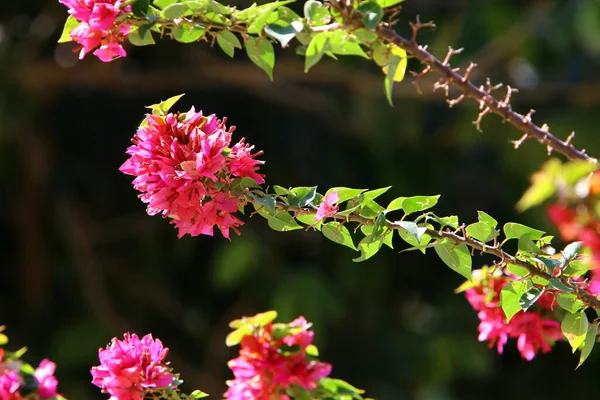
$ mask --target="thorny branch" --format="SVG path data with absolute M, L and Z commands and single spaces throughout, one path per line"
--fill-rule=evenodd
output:
M 426 74 L 434 71 L 442 75 L 439 81 L 434 85 L 434 89 L 440 88 L 444 89 L 447 97 L 450 84 L 463 92 L 457 99 L 448 99 L 449 107 L 454 106 L 466 97 L 470 98 L 478 102 L 481 111 L 474 123 L 479 130 L 482 118 L 489 113 L 497 114 L 504 120 L 523 132 L 523 136 L 518 140 L 513 142 L 516 149 L 525 140 L 531 138 L 535 139 L 546 146 L 549 153 L 553 150 L 562 154 L 571 160 L 578 159 L 594 163 L 599 161 L 586 154 L 585 150 L 578 150 L 571 143 L 572 133 L 566 141 L 561 140 L 550 133 L 546 123 L 541 128 L 532 122 L 531 117 L 534 111 L 529 111 L 525 116 L 512 110 L 510 103 L 512 94 L 518 90 L 508 86 L 504 100 L 499 100 L 492 95 L 493 90 L 499 89 L 502 85 L 492 85 L 488 79 L 485 86 L 475 86 L 468 77 L 476 65 L 472 63 L 468 66 L 464 74 L 460 74 L 458 69 L 453 69 L 450 64 L 450 58 L 461 51 L 450 48 L 444 60 L 441 61 L 416 42 L 416 34 L 421 27 L 432 26 L 432 23 L 422 24 L 418 22 L 411 25 L 413 32 L 411 40 L 406 39 L 388 27 L 378 27 L 376 33 L 383 39 L 400 47 L 423 63 L 425 67 L 420 73 L 416 74 L 416 83 L 418 88 L 419 79 Z M 363 22 L 353 20 L 354 24 Z

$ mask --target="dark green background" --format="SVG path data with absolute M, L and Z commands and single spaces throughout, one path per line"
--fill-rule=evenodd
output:
M 556 233 L 545 220 L 543 207 L 518 216 L 513 209 L 531 174 L 547 158 L 544 147 L 532 142 L 515 151 L 509 143 L 520 135 L 495 117 L 485 118 L 481 134 L 471 125 L 478 112 L 473 102 L 449 110 L 441 93 L 432 93 L 431 81 L 423 80 L 424 95 L 418 95 L 409 80 L 395 87 L 395 108 L 388 107 L 383 95 L 383 74 L 369 62 L 361 59 L 325 60 L 305 75 L 302 60 L 292 49 L 279 50 L 273 83 L 240 52 L 233 61 L 205 43 L 185 45 L 165 40 L 150 48 L 128 48 L 130 56 L 106 65 L 91 56 L 77 63 L 70 44 L 56 45 L 67 10 L 55 1 L 24 0 L 0 5 L 0 234 L 0 322 L 7 325 L 12 349 L 28 344 L 27 361 L 36 362 L 46 355 L 57 362 L 61 391 L 71 399 L 101 399 L 99 391 L 90 385 L 89 368 L 97 363 L 96 350 L 125 331 L 156 334 L 171 350 L 170 359 L 185 381 L 184 389 L 201 388 L 218 399 L 231 375 L 225 364 L 236 352 L 224 346 L 228 320 L 273 308 L 287 321 L 301 314 L 313 321 L 323 360 L 334 363 L 333 374 L 363 388 L 379 400 L 430 399 L 581 398 L 598 395 L 600 356 L 594 353 L 580 371 L 573 371 L 578 359 L 563 342 L 552 353 L 528 362 L 519 358 L 514 342 L 508 344 L 502 357 L 477 340 L 477 318 L 463 297 L 452 292 L 463 281 L 432 254 L 383 250 L 365 263 L 352 263 L 356 254 L 313 232 L 274 233 L 260 217 L 248 218 L 240 236 L 228 241 L 220 237 L 177 238 L 175 229 L 160 217 L 148 217 L 129 180 L 117 170 L 146 105 L 185 91 L 187 95 L 176 108 L 184 111 L 192 104 L 239 127 L 236 133 L 263 150 L 268 183 L 286 186 L 317 185 L 323 193 L 330 186 L 373 188 L 394 185 L 382 202 L 401 196 L 441 193 L 438 214 L 456 214 L 466 222 L 474 221 L 480 208 L 503 222 L 515 220 Z M 600 145 L 596 130 L 600 105 L 600 1 L 442 1 L 408 0 L 397 28 L 405 34 L 416 14 L 436 21 L 439 29 L 422 33 L 419 40 L 441 57 L 449 45 L 466 49 L 453 63 L 462 67 L 471 59 L 480 65 L 474 78 L 479 85 L 486 77 L 521 88 L 512 105 L 521 112 L 536 108 L 535 122 L 549 124 L 552 132 L 563 138 L 575 129 L 577 146 L 599 157 Z M 411 59 L 409 69 L 418 70 L 418 63 Z

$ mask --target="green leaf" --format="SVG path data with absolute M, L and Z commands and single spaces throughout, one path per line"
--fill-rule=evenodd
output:
M 387 65 L 388 71 L 383 81 L 384 83 L 385 95 L 391 107 L 395 106 L 392 100 L 392 90 L 394 87 L 394 75 L 396 75 L 396 71 L 400 62 L 400 58 L 394 57 L 391 62 Z
M 227 347 L 231 347 L 236 345 L 240 343 L 244 336 L 252 335 L 253 329 L 251 325 L 243 325 L 243 326 L 229 333 L 226 338 L 225 343 Z
M 393 223 L 393 225 L 399 227 L 398 231 L 401 237 L 410 244 L 415 246 L 419 246 L 423 236 L 426 232 L 427 228 L 423 227 L 419 227 L 416 223 L 407 221 L 398 221 Z M 409 234 L 415 241 L 407 241 L 403 233 Z
M 58 43 L 63 43 L 72 41 L 70 34 L 73 29 L 79 25 L 79 21 L 78 21 L 71 15 L 70 14 L 65 22 L 62 33 L 59 39 L 58 38 Z
M 575 313 L 566 313 L 562 321 L 561 326 L 562 333 L 566 337 L 574 352 L 582 345 L 586 337 L 588 329 L 588 321 L 584 311 L 582 311 Z
M 171 97 L 164 101 L 162 101 L 158 104 L 150 105 L 152 106 L 150 106 L 145 107 L 154 111 L 157 111 L 163 114 L 167 114 L 171 108 L 180 98 L 184 96 L 184 94 L 182 94 L 175 96 Z
M 548 272 L 553 273 L 554 269 L 558 267 L 562 268 L 564 261 L 564 260 L 550 258 L 548 257 L 531 257 L 531 260 L 536 261 L 543 264 L 548 270 Z
M 435 221 L 440 224 L 441 228 L 446 227 L 444 226 L 449 226 L 452 228 L 457 229 L 459 221 L 457 216 L 438 217 L 434 215 L 432 218 Z
M 574 185 L 578 181 L 593 172 L 597 170 L 597 164 L 582 160 L 574 160 L 563 164 L 562 173 L 562 177 L 568 186 Z
M 273 75 L 272 75 L 275 62 L 275 56 L 272 44 L 265 38 L 261 38 L 257 39 L 251 36 L 247 38 L 245 45 L 247 54 L 251 61 L 264 71 L 265 71 L 271 80 L 273 80 Z
M 544 289 L 536 287 L 532 287 L 526 292 L 522 295 L 520 299 L 519 304 L 522 309 L 526 311 L 534 304 L 535 304 L 544 292 Z
M 270 196 L 258 197 L 252 194 L 249 196 L 252 198 L 260 204 L 264 206 L 273 213 L 275 211 L 276 201 L 274 197 Z
M 331 19 L 331 16 L 328 9 L 319 1 L 310 0 L 305 3 L 304 8 L 304 14 L 307 21 L 310 25 L 315 26 L 319 26 L 324 25 L 329 23 Z
M 498 236 L 499 233 L 491 226 L 486 223 L 482 222 L 479 222 L 468 225 L 466 228 L 466 231 L 469 236 L 474 238 L 484 243 L 488 242 Z
M 357 38 L 361 43 L 368 47 L 370 47 L 374 46 L 374 44 L 378 39 L 378 35 L 374 32 L 372 32 L 364 28 L 361 28 L 357 29 L 352 32 Z
M 365 392 L 364 391 L 353 386 L 342 380 L 338 379 L 324 378 L 319 381 L 319 385 L 321 386 L 329 392 L 333 394 L 348 395 L 359 395 Z M 345 398 L 338 396 L 334 398 L 341 400 L 350 400 L 350 398 Z
M 358 258 L 353 259 L 354 262 L 359 262 L 364 261 L 370 258 L 378 252 L 382 245 L 384 240 L 381 238 L 373 241 L 370 235 L 362 239 L 358 246 L 358 250 L 360 250 L 361 254 Z
M 138 30 L 133 30 L 128 34 L 127 38 L 131 44 L 135 45 L 136 46 L 143 46 L 156 44 L 152 36 L 151 32 L 146 32 L 143 39 L 142 38 Z
M 231 57 L 235 56 L 234 55 L 234 48 L 242 49 L 241 43 L 237 36 L 231 32 L 227 31 L 221 31 L 216 37 L 217 43 L 224 53 Z
M 376 3 L 372 2 L 367 2 L 360 5 L 356 10 L 362 14 L 362 18 L 361 20 L 366 27 L 373 30 L 377 27 L 383 16 L 383 11 L 380 6 Z
M 261 187 L 254 179 L 247 177 L 245 177 L 240 180 L 240 186 L 243 188 L 261 188 Z
M 143 17 L 147 14 L 149 6 L 149 0 L 135 0 L 131 7 L 133 14 L 138 17 Z
M 520 281 L 513 281 L 504 286 L 501 291 L 500 296 L 502 310 L 503 310 L 506 317 L 506 322 L 508 323 L 516 313 L 522 310 L 521 303 L 521 298 L 525 293 L 528 289 L 528 284 L 524 282 Z
M 317 347 L 315 345 L 311 344 L 305 348 L 305 352 L 308 356 L 317 357 L 319 356 L 319 352 Z
M 469 280 L 471 279 L 471 270 L 472 262 L 468 247 L 464 244 L 457 246 L 447 243 L 441 243 L 434 246 L 435 251 L 445 264 L 449 266 L 453 270 Z
M 353 242 L 352 238 L 349 231 L 344 225 L 339 222 L 330 222 L 322 225 L 322 232 L 325 237 L 332 241 L 344 245 L 354 250 L 358 250 L 357 249 Z
M 415 196 L 406 198 L 402 203 L 402 208 L 405 214 L 408 215 L 412 213 L 426 210 L 431 208 L 435 206 L 439 199 L 440 195 L 435 195 L 433 196 Z
M 155 6 L 161 9 L 163 9 L 170 5 L 178 2 L 180 0 L 154 0 L 153 3 Z
M 297 214 L 295 219 L 305 224 L 310 226 L 314 226 L 314 228 L 320 231 L 323 224 L 323 221 L 316 221 L 316 217 L 314 213 L 309 213 L 311 214 Z
M 261 313 L 259 313 L 251 317 L 242 317 L 244 318 L 234 320 L 229 323 L 229 328 L 236 329 L 242 327 L 246 325 L 262 327 L 275 320 L 278 315 L 277 311 L 271 310 Z
M 556 297 L 558 303 L 561 308 L 571 313 L 575 313 L 581 310 L 584 304 L 581 300 L 579 300 L 575 294 L 567 293 L 559 293 Z
M 220 15 L 229 15 L 231 14 L 231 10 L 226 6 L 214 0 L 210 0 L 209 6 L 212 11 Z
M 174 20 L 182 16 L 189 11 L 188 6 L 183 3 L 175 3 L 165 7 L 161 12 L 161 16 L 166 19 L 170 20 Z
M 533 240 L 538 240 L 543 236 L 545 232 L 526 226 L 521 224 L 509 222 L 504 225 L 503 230 L 507 240 L 509 239 L 518 238 L 525 235 L 529 236 Z
M 179 25 L 172 30 L 172 34 L 175 39 L 176 40 L 182 43 L 191 43 L 196 41 L 200 39 L 204 35 L 205 31 L 204 27 L 197 26 Z
M 316 196 L 317 192 L 316 193 L 317 186 L 312 187 L 300 187 L 292 188 L 291 191 L 294 197 L 288 198 L 290 205 L 296 207 L 305 207 L 312 203 Z
M 568 260 L 570 260 L 576 257 L 577 255 L 581 254 L 582 250 L 583 242 L 573 242 L 566 246 L 564 250 L 562 251 L 562 255 L 563 259 Z
M 568 286 L 567 286 L 558 279 L 557 278 L 553 278 L 549 280 L 549 286 L 551 289 L 560 290 L 558 291 L 569 293 L 574 291 L 574 289 Z
M 295 230 L 303 228 L 299 225 L 289 213 L 282 211 L 284 212 L 279 212 L 273 216 L 267 216 L 268 224 L 271 229 L 282 232 Z
M 305 72 L 307 72 L 315 65 L 320 61 L 323 55 L 326 51 L 330 51 L 329 43 L 330 33 L 328 32 L 322 32 L 314 35 L 309 44 L 306 51 L 305 62 Z
M 486 213 L 482 211 L 478 211 L 478 220 L 481 222 L 485 223 L 493 228 L 497 227 L 498 222 L 492 217 Z
M 362 193 L 366 191 L 366 189 L 356 189 L 344 187 L 332 187 L 324 194 L 327 195 L 337 190 L 337 192 L 339 199 L 337 203 L 338 205 L 344 202 L 355 198 Z
M 265 33 L 279 41 L 282 47 L 285 48 L 291 40 L 295 37 L 297 33 L 301 32 L 303 28 L 303 23 L 300 21 L 294 21 L 290 23 L 286 21 L 279 20 L 274 23 L 268 24 L 264 29 Z
M 580 358 L 579 362 L 576 369 L 580 367 L 585 361 L 591 353 L 593 348 L 596 341 L 596 337 L 598 332 L 598 323 L 594 323 L 589 326 L 587 330 L 585 338 L 583 344 L 579 347 L 581 351 Z
M 386 8 L 394 6 L 404 1 L 405 0 L 376 0 L 376 3 L 382 8 Z
M 378 197 L 387 192 L 391 187 L 392 186 L 388 186 L 388 187 L 381 188 L 368 191 L 364 193 L 363 194 L 363 198 L 366 200 L 373 200 Z
M 540 248 L 527 236 L 521 236 L 518 240 L 518 248 L 519 250 L 534 254 L 541 254 L 542 252 Z
M 386 208 L 386 212 L 390 212 L 398 210 L 402 210 L 402 205 L 406 197 L 398 197 L 390 202 Z
M 333 53 L 339 55 L 354 55 L 363 57 L 368 59 L 369 57 L 361 47 L 360 42 L 355 36 L 342 30 L 338 30 L 336 31 L 330 32 L 329 45 Z
M 522 277 L 527 275 L 530 273 L 527 269 L 517 265 L 508 263 L 507 266 L 508 271 L 517 276 Z
M 554 173 L 550 173 L 548 172 L 560 168 L 560 162 L 555 159 L 551 159 L 543 166 L 542 170 L 535 173 L 531 176 L 532 185 L 528 188 L 517 203 L 516 207 L 518 211 L 522 212 L 531 207 L 540 204 L 554 194 L 556 190 Z
M 190 399 L 201 399 L 209 396 L 210 395 L 199 390 L 194 390 L 189 396 Z

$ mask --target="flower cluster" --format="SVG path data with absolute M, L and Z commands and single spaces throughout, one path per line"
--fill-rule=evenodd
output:
M 317 389 L 317 382 L 331 373 L 331 365 L 311 359 L 307 354 L 307 348 L 312 344 L 314 332 L 308 330 L 311 326 L 302 316 L 287 325 L 269 323 L 255 330 L 253 334 L 246 335 L 241 339 L 239 356 L 228 363 L 236 379 L 227 382 L 229 388 L 224 395 L 226 399 L 237 400 L 288 400 L 287 389 L 295 385 L 307 390 Z
M 256 173 L 262 161 L 254 159 L 263 152 L 252 153 L 253 146 L 246 144 L 243 139 L 229 148 L 234 127 L 227 129 L 225 123 L 213 115 L 205 116 L 193 108 L 186 113 L 147 116 L 146 123 L 141 125 L 132 141 L 134 145 L 126 150 L 130 157 L 120 168 L 123 173 L 136 176 L 133 182 L 135 188 L 143 193 L 139 196 L 147 205 L 147 212 L 151 215 L 161 214 L 169 218 L 178 229 L 180 238 L 187 233 L 192 236 L 205 235 L 212 236 L 216 225 L 225 238 L 229 238 L 230 228 L 239 234 L 237 227 L 244 223 L 233 215 L 243 201 L 230 189 L 235 178 L 249 178 L 259 184 L 264 183 L 264 175 Z
M 0 348 L 0 400 L 41 399 L 62 399 L 57 392 L 58 382 L 54 375 L 56 367 L 56 364 L 45 358 L 35 370 L 19 359 L 17 355 L 12 353 L 7 352 L 2 348 Z M 33 375 L 27 372 L 32 369 Z M 34 386 L 30 386 L 30 382 L 34 382 Z M 1 332 L 3 327 L 0 327 Z
M 522 310 L 513 316 L 507 324 L 505 315 L 500 306 L 500 292 L 503 286 L 509 282 L 507 276 L 494 274 L 475 281 L 475 286 L 465 290 L 465 296 L 471 305 L 478 313 L 479 323 L 479 341 L 488 341 L 490 348 L 495 346 L 500 355 L 509 338 L 517 339 L 517 347 L 522 357 L 530 361 L 534 358 L 538 351 L 545 353 L 550 351 L 554 342 L 563 338 L 559 322 L 542 316 L 542 312 L 546 311 L 554 307 L 554 299 L 550 293 L 541 297 L 536 304 L 541 311 L 530 310 L 526 312 Z
M 586 287 L 592 294 L 596 295 L 600 294 L 600 223 L 593 213 L 584 208 L 572 209 L 563 204 L 556 203 L 550 205 L 548 209 L 548 217 L 551 222 L 556 225 L 562 238 L 566 241 L 581 241 L 591 252 L 591 259 L 594 269 L 590 270 L 591 278 Z
M 58 0 L 68 8 L 71 16 L 80 23 L 70 31 L 70 37 L 73 41 L 81 45 L 79 58 L 81 59 L 88 53 L 95 49 L 94 53 L 101 61 L 108 62 L 118 57 L 123 57 L 127 55 L 121 43 L 129 33 L 131 25 L 118 22 L 118 17 L 130 12 L 131 7 L 125 5 L 125 1 L 117 0 Z
M 174 378 L 168 367 L 169 363 L 164 361 L 169 349 L 164 347 L 159 339 L 154 340 L 150 333 L 141 339 L 135 334 L 124 334 L 124 340 L 113 338 L 110 344 L 104 349 L 99 349 L 100 365 L 92 368 L 91 373 L 93 377 L 92 383 L 101 388 L 103 393 L 111 394 L 110 400 L 143 400 L 146 394 L 151 393 L 157 390 L 171 387 L 176 385 Z

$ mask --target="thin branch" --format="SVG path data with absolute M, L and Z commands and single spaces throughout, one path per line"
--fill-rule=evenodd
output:
M 513 111 L 509 103 L 511 95 L 516 89 L 508 88 L 505 99 L 501 100 L 496 99 L 490 92 L 497 87 L 477 87 L 469 79 L 469 73 L 474 67 L 468 68 L 464 76 L 450 66 L 449 58 L 457 51 L 450 49 L 445 60 L 441 61 L 413 40 L 406 39 L 388 27 L 379 27 L 376 31 L 379 37 L 400 47 L 426 65 L 425 71 L 417 76 L 419 77 L 433 70 L 443 76 L 436 86 L 447 89 L 448 85 L 456 87 L 462 91 L 464 96 L 477 101 L 480 105 L 481 112 L 476 122 L 478 126 L 483 115 L 491 112 L 498 115 L 504 120 L 523 132 L 526 138 L 534 138 L 541 143 L 572 160 L 579 159 L 594 163 L 599 161 L 587 155 L 584 150 L 578 150 L 568 141 L 563 141 L 554 136 L 547 130 L 547 126 L 539 127 L 531 121 L 530 114 L 523 115 Z M 361 24 L 363 22 L 355 22 Z
M 600 310 L 600 300 L 587 291 L 565 277 L 559 276 L 555 276 L 543 269 L 539 268 L 535 265 L 517 258 L 501 249 L 497 243 L 491 246 L 485 244 L 466 235 L 460 235 L 452 231 L 440 231 L 427 229 L 426 233 L 434 238 L 445 239 L 458 245 L 465 245 L 475 250 L 493 255 L 500 259 L 503 263 L 512 264 L 525 268 L 529 273 L 547 280 L 556 279 L 571 290 L 584 304 L 596 310 Z M 348 222 L 355 222 L 361 225 L 374 225 L 375 220 L 367 218 L 355 214 L 351 214 L 347 216 L 336 216 L 330 217 L 338 220 Z M 290 206 L 282 202 L 277 202 L 276 207 L 281 210 L 289 211 L 299 214 L 315 214 L 317 209 Z M 391 230 L 397 230 L 402 228 L 401 226 L 392 221 L 386 220 L 386 227 Z M 247 196 L 247 201 L 253 202 L 255 201 Z

